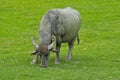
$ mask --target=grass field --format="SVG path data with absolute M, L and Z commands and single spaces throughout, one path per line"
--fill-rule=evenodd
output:
M 120 80 L 120 0 L 0 0 L 0 80 Z M 65 58 L 67 54 L 67 44 L 63 44 L 61 50 L 61 63 L 57 65 L 53 63 L 55 59 L 55 54 L 51 52 L 50 59 L 48 65 L 49 65 L 46 69 L 39 67 L 39 63 L 38 65 L 31 65 L 30 63 L 33 58 L 34 57 L 30 55 L 33 50 L 34 50 L 32 45 L 31 42 L 31 37 L 34 36 L 36 37 L 36 42 L 38 39 L 38 32 L 40 20 L 43 15 L 50 9 L 55 8 L 63 8 L 68 6 L 72 7 L 80 11 L 82 18 L 82 26 L 79 35 L 81 39 L 81 42 L 79 46 L 76 41 L 74 47 L 73 52 L 72 61 L 68 62 L 67 63 Z

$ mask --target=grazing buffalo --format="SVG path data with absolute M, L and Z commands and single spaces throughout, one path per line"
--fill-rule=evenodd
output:
M 41 67 L 46 67 L 47 65 L 48 60 L 50 53 L 50 51 L 56 52 L 56 58 L 55 62 L 57 65 L 60 61 L 60 57 L 59 55 L 60 51 L 61 43 L 67 42 L 69 47 L 67 58 L 68 61 L 72 60 L 71 59 L 72 51 L 74 42 L 77 37 L 78 44 L 79 43 L 79 39 L 78 34 L 80 28 L 81 22 L 81 18 L 79 12 L 74 9 L 73 9 L 69 7 L 62 9 L 52 9 L 47 12 L 42 18 L 39 32 L 39 44 L 37 45 L 35 44 L 34 39 L 34 37 L 32 41 L 32 42 L 35 49 L 35 52 L 31 53 L 35 55 L 35 57 L 32 61 L 31 63 L 34 64 L 38 62 L 38 58 L 40 55 L 41 61 Z M 54 46 L 55 43 L 56 45 L 56 49 L 52 46 Z

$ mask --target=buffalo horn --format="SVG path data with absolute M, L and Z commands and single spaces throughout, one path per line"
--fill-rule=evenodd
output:
M 52 37 L 52 42 L 49 46 L 48 44 L 48 50 L 54 49 L 53 48 L 53 47 L 56 41 L 56 38 L 53 34 Z
M 33 36 L 32 38 L 32 43 L 34 47 L 35 51 L 36 50 L 38 49 L 38 45 L 35 43 L 34 38 Z

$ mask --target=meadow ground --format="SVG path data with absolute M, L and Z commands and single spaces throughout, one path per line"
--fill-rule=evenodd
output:
M 120 80 L 120 1 L 118 0 L 0 0 L 0 80 Z M 47 11 L 50 9 L 55 8 L 63 8 L 68 6 L 72 7 L 76 9 L 81 13 L 82 19 L 82 26 L 80 31 L 79 34 L 81 41 L 80 45 L 78 45 L 76 41 L 74 47 L 73 52 L 72 61 L 68 62 L 67 63 L 65 57 L 67 54 L 67 44 L 63 44 L 61 50 L 61 63 L 57 65 L 53 63 L 55 59 L 55 54 L 51 53 L 49 62 L 49 66 L 45 69 L 39 67 L 39 64 L 35 65 L 31 65 L 30 63 L 33 58 L 34 57 L 30 55 L 33 50 L 34 50 L 32 45 L 31 42 L 31 37 L 34 36 L 36 37 L 36 40 L 38 40 L 38 35 L 39 23 L 41 18 L 45 13 Z

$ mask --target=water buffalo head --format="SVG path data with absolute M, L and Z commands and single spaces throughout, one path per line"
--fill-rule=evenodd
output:
M 51 40 L 52 38 L 51 42 L 52 41 L 50 45 L 46 45 L 42 44 L 37 45 L 34 40 L 34 38 L 32 38 L 32 43 L 34 47 L 35 51 L 31 54 L 33 55 L 37 55 L 40 56 L 41 60 L 41 67 L 47 67 L 48 58 L 49 58 L 50 51 L 56 52 L 56 48 L 55 50 L 53 47 L 56 41 L 56 37 L 52 35 L 52 36 Z

